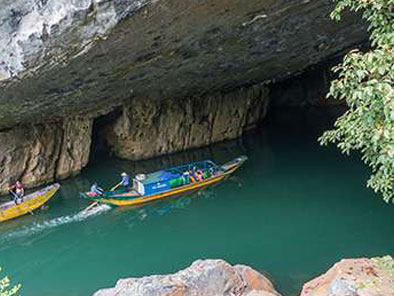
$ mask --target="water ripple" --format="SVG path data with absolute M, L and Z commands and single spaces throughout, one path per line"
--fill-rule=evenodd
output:
M 112 208 L 109 205 L 103 204 L 95 207 L 91 209 L 87 212 L 83 211 L 73 215 L 67 215 L 55 218 L 48 221 L 36 222 L 28 226 L 24 226 L 20 229 L 1 236 L 0 241 L 0 249 L 7 248 L 6 243 L 8 243 L 12 240 L 38 233 L 42 232 L 49 229 L 56 228 L 56 227 L 74 222 L 80 222 L 85 220 L 90 217 L 98 215 L 108 211 Z

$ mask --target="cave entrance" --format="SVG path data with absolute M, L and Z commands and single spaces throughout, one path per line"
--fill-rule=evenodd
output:
M 94 119 L 92 131 L 92 137 L 90 158 L 90 162 L 93 162 L 101 158 L 106 157 L 111 157 L 112 151 L 110 145 L 108 144 L 106 134 L 107 136 L 108 131 L 113 125 L 117 119 L 121 116 L 122 112 L 122 108 L 118 108 L 109 113 L 98 117 Z

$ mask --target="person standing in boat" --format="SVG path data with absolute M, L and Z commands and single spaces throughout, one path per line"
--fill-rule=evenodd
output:
M 9 194 L 13 197 L 15 204 L 18 204 L 19 199 L 22 203 L 23 201 L 23 197 L 25 193 L 25 191 L 24 184 L 20 181 L 18 180 L 15 184 L 10 186 L 9 190 Z
M 121 175 L 122 177 L 122 181 L 121 179 L 120 185 L 123 186 L 123 187 L 126 191 L 130 191 L 130 176 L 125 172 L 124 171 Z

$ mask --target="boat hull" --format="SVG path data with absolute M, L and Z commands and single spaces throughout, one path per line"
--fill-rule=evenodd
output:
M 161 199 L 168 197 L 177 196 L 181 195 L 197 190 L 213 185 L 218 183 L 227 177 L 239 168 L 247 159 L 244 155 L 234 160 L 223 165 L 222 164 L 223 172 L 218 175 L 213 176 L 201 182 L 193 183 L 182 186 L 166 191 L 161 192 L 156 194 L 146 196 L 142 196 L 132 192 L 116 195 L 112 197 L 107 197 L 103 198 L 99 196 L 95 197 L 90 197 L 85 193 L 82 194 L 83 197 L 100 203 L 104 203 L 117 206 L 126 206 L 139 205 Z
M 60 187 L 60 184 L 54 184 L 35 192 L 25 196 L 23 202 L 17 205 L 12 201 L 6 203 L 0 204 L 0 222 L 2 222 L 16 218 L 22 216 L 35 210 L 45 204 L 49 199 L 53 197 Z

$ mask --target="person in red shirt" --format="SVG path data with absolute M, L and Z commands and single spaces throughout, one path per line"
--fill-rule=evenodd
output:
M 22 203 L 23 202 L 23 198 L 25 191 L 24 186 L 22 182 L 18 180 L 14 185 L 10 186 L 9 191 L 10 194 L 13 198 L 15 202 L 15 204 L 18 204 L 18 202 L 20 199 Z

